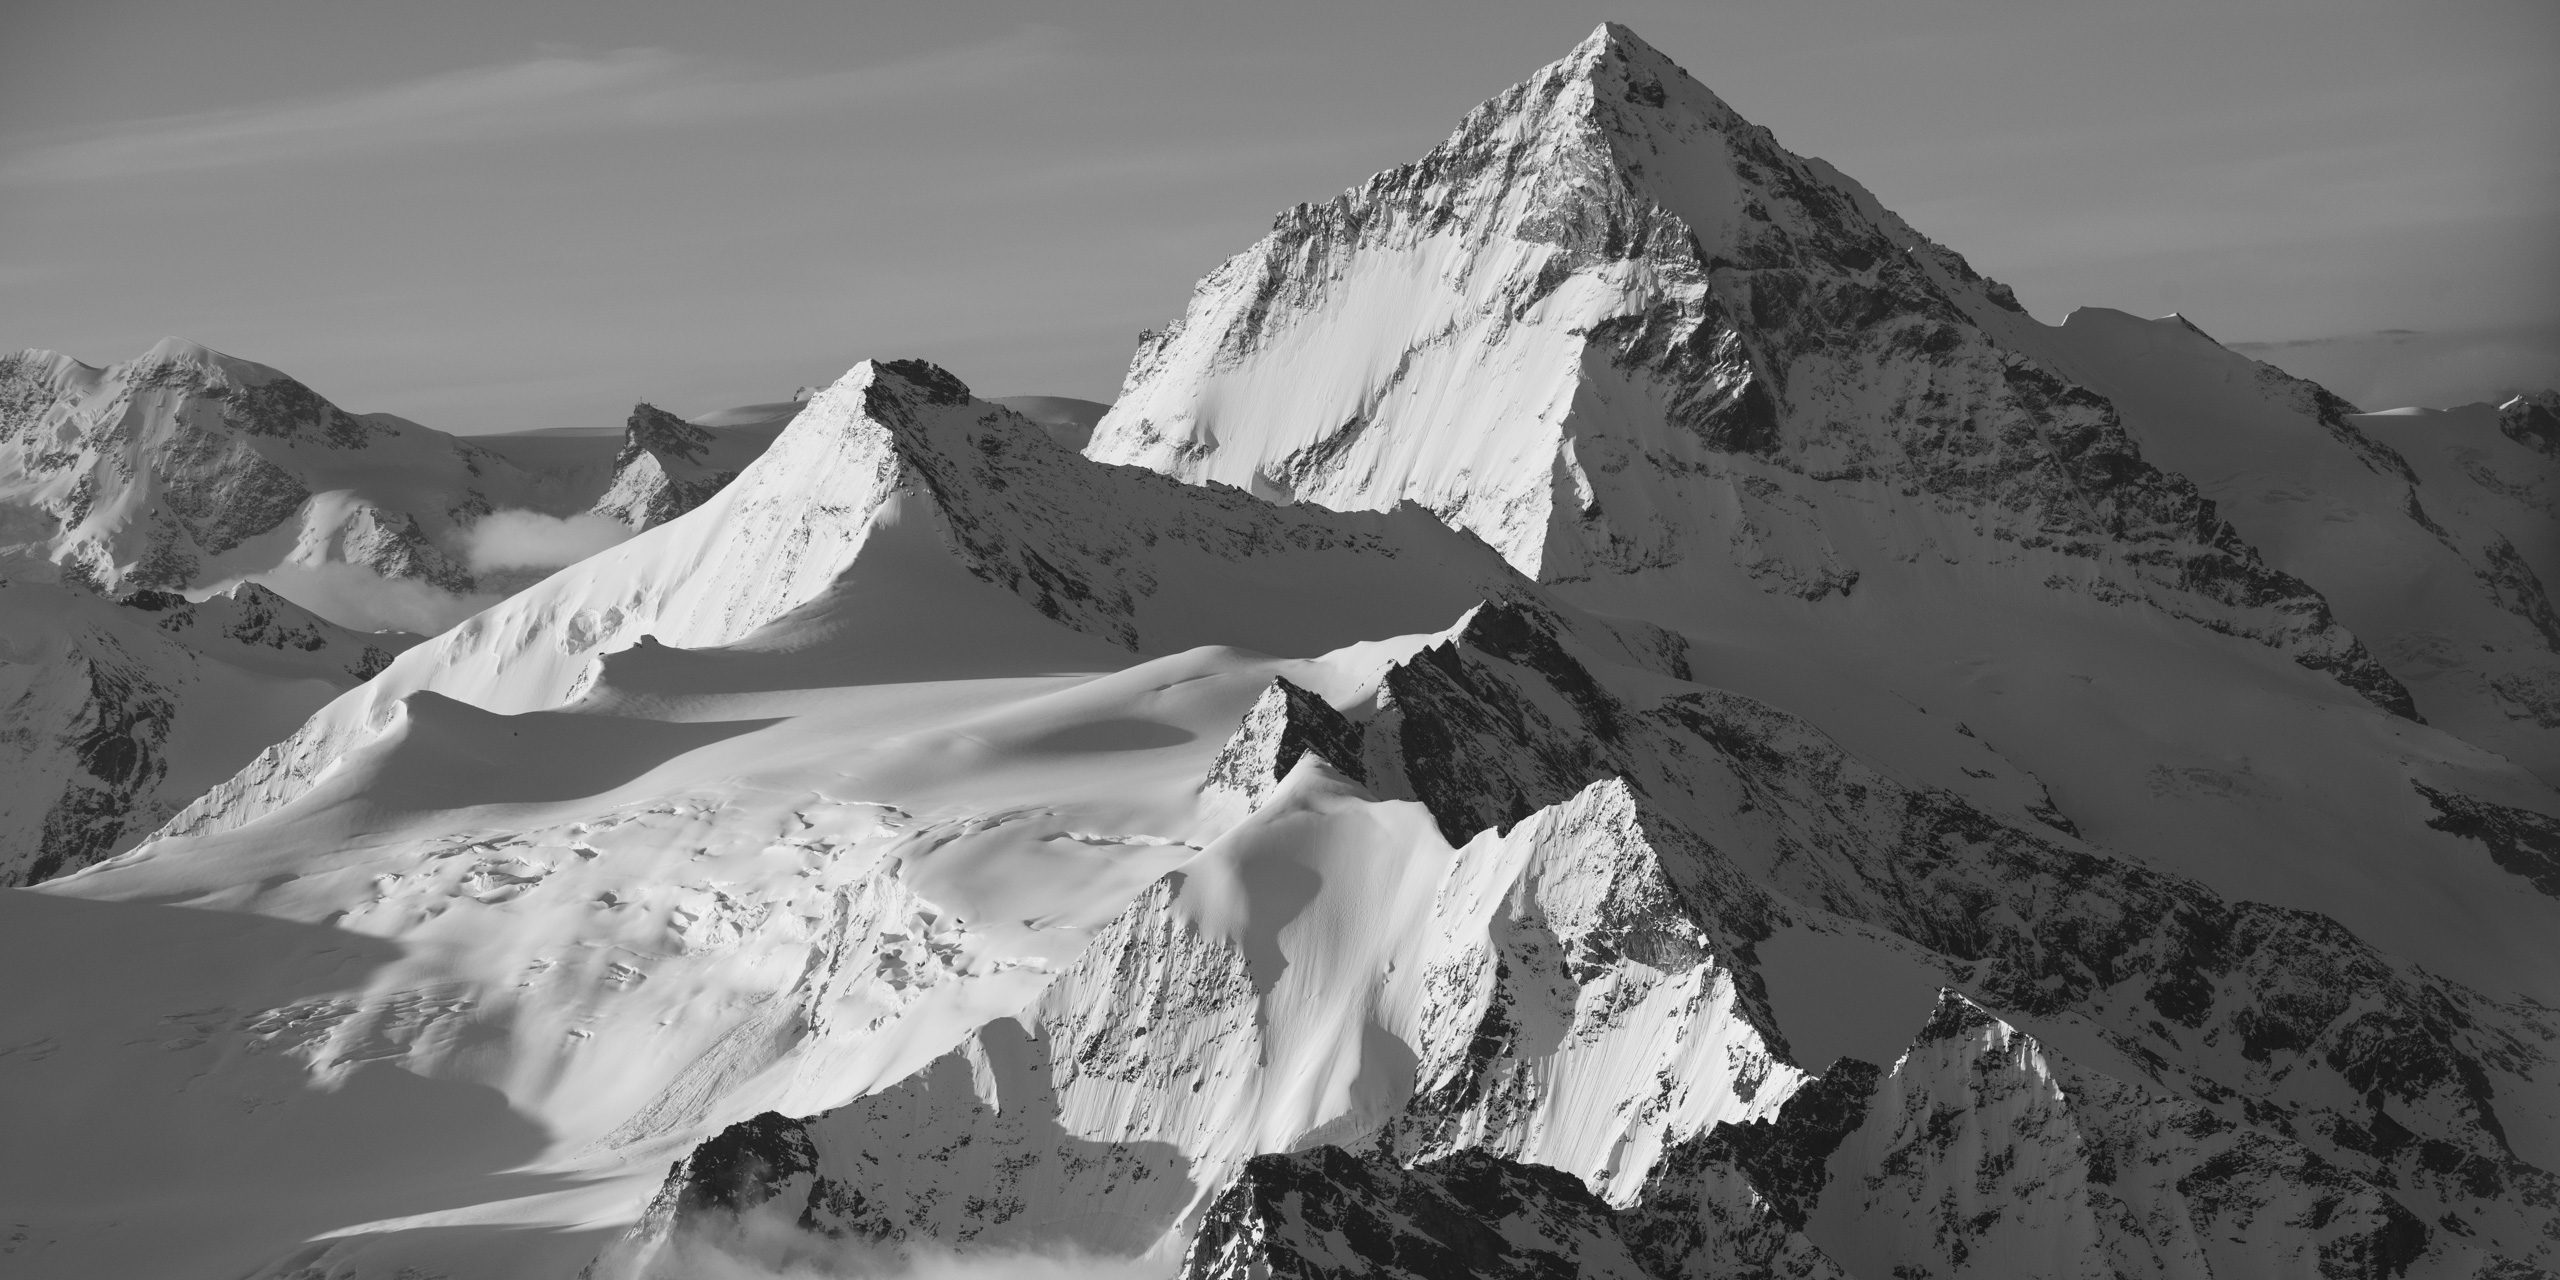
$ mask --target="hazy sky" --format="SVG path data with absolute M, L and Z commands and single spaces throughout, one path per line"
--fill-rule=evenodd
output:
M 1329 195 L 1430 148 L 1468 108 L 1566 51 L 1601 18 L 1622 19 L 1796 151 L 1829 158 L 2054 321 L 2079 304 L 2188 314 L 2217 337 L 2311 365 L 2363 403 L 2448 403 L 2560 378 L 2560 11 L 2554 0 L 1965 0 L 1580 3 L 867 3 L 625 0 L 26 0 L 0 37 L 0 347 L 45 346 L 106 364 L 173 333 L 288 370 L 341 404 L 463 432 L 618 423 L 636 398 L 688 413 L 784 395 L 869 355 L 926 355 L 987 393 L 1112 397 L 1135 333 L 1177 314 L 1194 279 L 1262 234 L 1277 208 Z

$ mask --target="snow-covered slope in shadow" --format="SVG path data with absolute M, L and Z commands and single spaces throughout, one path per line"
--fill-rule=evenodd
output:
M 119 601 L 50 580 L 40 566 L 0 561 L 0 885 L 23 884 L 62 874 L 138 844 L 154 827 L 335 696 L 384 667 L 415 637 L 356 634 L 322 620 L 252 583 L 192 603 L 173 593 L 135 590 Z
M 2269 564 L 2312 585 L 2408 688 L 2427 721 L 2508 757 L 2555 786 L 2560 782 L 2560 622 L 2545 584 L 2560 570 L 2560 532 L 2551 495 L 2560 491 L 2560 459 L 2497 432 L 2490 405 L 2446 415 L 2364 415 L 2316 385 L 2229 351 L 2180 316 L 2154 320 L 2093 308 L 2076 311 L 2059 327 L 2012 325 L 2011 340 L 2045 355 L 2072 380 L 2102 393 L 2115 405 L 2146 458 L 2191 479 Z

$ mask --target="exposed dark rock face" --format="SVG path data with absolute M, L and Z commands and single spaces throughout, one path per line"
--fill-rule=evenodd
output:
M 2500 430 L 2511 439 L 2548 454 L 2560 454 L 2560 392 L 2546 391 L 2513 397 L 2499 408 Z
M 2442 791 L 2417 782 L 2416 789 L 2438 812 L 2428 826 L 2482 843 L 2498 866 L 2530 882 L 2540 892 L 2560 899 L 2560 818 Z
M 1326 1146 L 1299 1153 L 1256 1157 L 1220 1197 L 1197 1232 L 1180 1274 L 1186 1280 L 1348 1280 L 1351 1276 L 1427 1280 L 1461 1276 L 1531 1280 L 1648 1276 L 1619 1242 L 1611 1209 L 1567 1173 L 1469 1151 L 1411 1169 Z
M 148 820 L 147 798 L 167 772 L 161 752 L 176 711 L 156 685 L 153 674 L 107 637 L 100 637 L 61 674 L 82 681 L 86 690 L 62 736 L 76 770 L 43 818 L 32 855 L 5 883 L 32 884 L 99 860 L 144 832 L 127 829 Z M 20 722 L 33 718 L 32 693 L 7 711 L 7 719 Z
M 265 680 L 279 676 L 302 687 L 350 687 L 381 671 L 415 637 L 360 634 L 336 627 L 252 583 L 195 604 L 174 593 L 140 590 L 112 603 L 80 589 L 0 578 L 0 610 L 14 610 L 18 645 L 0 663 L 17 690 L 0 709 L 0 772 L 9 784 L 0 794 L 0 885 L 28 884 L 69 873 L 134 846 L 190 796 L 167 792 L 174 762 L 181 777 L 206 763 L 186 752 L 222 749 L 222 726 L 207 722 L 238 715 L 237 698 L 280 692 Z M 192 748 L 173 742 L 172 731 L 192 726 Z M 232 744 L 245 756 L 256 747 Z
M 1607 694 L 1531 611 L 1488 604 L 1453 641 L 1424 651 L 1386 677 L 1387 708 L 1369 724 L 1373 777 L 1385 759 L 1456 841 L 1563 800 L 1597 777 L 1618 777 L 1706 846 L 1748 853 L 1756 877 L 1790 901 L 1886 929 L 1935 953 L 1982 996 L 2027 1017 L 2085 1017 L 2162 1083 L 2234 1120 L 2300 1139 L 2323 1159 L 2381 1186 L 2409 1189 L 2472 1220 L 2503 1219 L 2519 1230 L 2560 1185 L 2509 1149 L 2498 1117 L 2498 1095 L 2553 1076 L 2548 1013 L 2499 1003 L 2376 952 L 2323 916 L 2219 899 L 2202 887 L 2002 821 L 1949 794 L 1907 787 L 1857 764 L 1804 723 L 1764 705 L 1714 690 L 1676 695 L 1640 711 Z M 2538 855 L 2530 816 L 2508 811 L 2491 833 L 2489 809 L 2458 809 L 2489 838 L 2512 840 L 2519 865 Z M 2326 1074 L 2349 1105 L 2307 1103 L 2291 1083 L 2306 1073 Z
M 1203 786 L 1244 796 L 1249 808 L 1257 806 L 1300 760 L 1310 753 L 1356 780 L 1362 777 L 1360 730 L 1321 698 L 1283 678 L 1277 678 L 1255 704 L 1212 765 Z
M 624 444 L 614 460 L 614 479 L 594 510 L 617 518 L 637 529 L 649 529 L 692 510 L 727 486 L 755 454 L 748 442 L 691 424 L 653 405 L 636 404 L 627 422 Z

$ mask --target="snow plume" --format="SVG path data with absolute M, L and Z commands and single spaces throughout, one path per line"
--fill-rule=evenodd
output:
M 1176 1268 L 1174 1261 L 1093 1256 L 1071 1247 L 1044 1250 L 992 1249 L 957 1252 L 935 1245 L 893 1247 L 832 1239 L 785 1224 L 750 1220 L 743 1235 L 722 1232 L 718 1241 L 693 1234 L 677 1234 L 650 1262 L 615 1280 L 858 1280 L 1168 1280 Z
M 466 529 L 461 537 L 469 569 L 476 574 L 507 569 L 555 569 L 571 564 L 632 537 L 632 528 L 615 518 L 590 512 L 559 518 L 528 510 L 514 509 L 493 512 Z

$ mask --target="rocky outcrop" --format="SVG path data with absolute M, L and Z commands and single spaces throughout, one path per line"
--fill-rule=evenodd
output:
M 2498 406 L 2498 423 L 2500 431 L 2511 439 L 2547 454 L 2560 454 L 2560 392 L 2546 391 L 2515 396 Z
M 626 427 L 624 444 L 614 460 L 613 479 L 593 510 L 620 520 L 637 530 L 652 528 L 697 507 L 729 483 L 767 444 L 760 433 L 729 433 L 694 425 L 650 404 L 635 405 Z
M 1305 755 L 1312 755 L 1356 780 L 1362 778 L 1360 731 L 1338 711 L 1314 694 L 1282 678 L 1277 678 L 1255 703 L 1212 764 L 1203 789 L 1241 797 L 1248 811 L 1259 806 Z
M 1414 1280 L 1452 1276 L 1501 1278 L 1645 1280 L 1649 1276 L 1618 1239 L 1610 1207 L 1562 1172 L 1471 1151 L 1410 1169 L 1325 1146 L 1298 1153 L 1260 1156 L 1251 1161 L 1208 1213 L 1183 1263 L 1182 1280 L 1320 1280 L 1356 1276 Z

